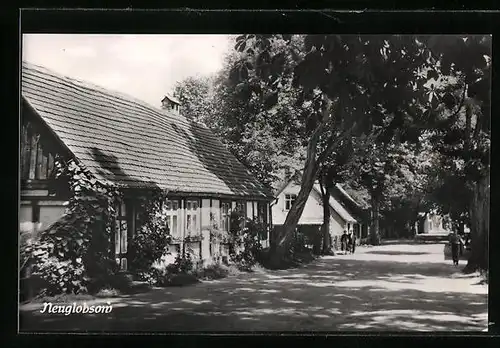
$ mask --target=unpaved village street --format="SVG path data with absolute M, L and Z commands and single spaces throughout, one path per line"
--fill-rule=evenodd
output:
M 69 315 L 40 313 L 42 303 L 30 303 L 20 307 L 20 331 L 211 331 L 358 331 L 382 330 L 399 331 L 431 331 L 484 330 L 487 326 L 487 285 L 481 284 L 478 275 L 464 275 L 460 273 L 465 261 L 457 268 L 443 258 L 443 244 L 398 244 L 373 247 L 359 247 L 354 255 L 340 255 L 321 258 L 304 267 L 279 271 L 261 271 L 230 277 L 216 281 L 206 281 L 196 285 L 183 287 L 156 288 L 148 292 L 106 299 L 96 299 L 92 304 L 109 302 L 114 306 L 110 314 L 73 314 Z

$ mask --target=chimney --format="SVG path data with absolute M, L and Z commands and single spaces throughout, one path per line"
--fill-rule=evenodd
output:
M 167 110 L 172 113 L 179 115 L 180 109 L 180 101 L 174 97 L 170 95 L 167 94 L 161 101 L 162 105 L 162 109 Z

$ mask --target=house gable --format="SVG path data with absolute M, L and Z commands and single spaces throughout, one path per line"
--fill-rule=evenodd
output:
M 273 225 L 279 225 L 283 224 L 288 213 L 286 209 L 286 195 L 297 195 L 300 190 L 300 183 L 296 180 L 290 180 L 287 185 L 282 188 L 277 197 L 272 208 L 273 218 Z M 308 198 L 301 217 L 299 221 L 299 225 L 312 224 L 322 224 L 323 220 L 323 212 L 320 199 L 312 193 Z
M 51 184 L 55 182 L 54 178 L 55 170 L 55 161 L 58 156 L 65 158 L 71 157 L 70 153 L 38 116 L 34 113 L 24 99 L 21 105 L 20 140 L 20 164 L 19 169 L 22 193 L 26 194 L 27 190 L 47 190 L 51 189 Z M 40 191 L 34 194 L 40 196 Z

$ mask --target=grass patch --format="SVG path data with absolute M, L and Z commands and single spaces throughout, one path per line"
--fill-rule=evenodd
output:
M 200 269 L 201 270 L 194 271 L 194 275 L 199 279 L 204 280 L 215 280 L 225 278 L 229 276 L 234 276 L 239 274 L 244 273 L 238 269 L 236 265 L 226 265 L 218 263 L 214 263 Z
M 112 288 L 106 288 L 102 289 L 95 294 L 95 297 L 102 298 L 117 297 L 121 295 L 121 293 L 119 290 Z
M 29 302 L 34 303 L 43 303 L 47 302 L 56 303 L 61 303 L 82 302 L 96 300 L 96 296 L 88 294 L 60 294 L 53 296 L 48 296 L 40 295 L 35 297 Z

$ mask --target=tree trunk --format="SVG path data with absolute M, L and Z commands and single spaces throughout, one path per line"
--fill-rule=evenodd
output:
M 372 225 L 370 237 L 370 243 L 373 245 L 380 245 L 380 229 L 379 222 L 380 224 L 379 207 L 379 198 L 372 195 Z
M 293 240 L 294 232 L 296 230 L 298 222 L 301 216 L 319 170 L 319 164 L 325 161 L 329 154 L 356 128 L 356 123 L 339 136 L 331 136 L 327 142 L 328 144 L 323 152 L 318 155 L 317 145 L 325 126 L 325 122 L 329 119 L 331 102 L 324 94 L 323 97 L 323 113 L 321 121 L 309 139 L 307 150 L 307 155 L 302 175 L 301 188 L 294 203 L 288 213 L 282 228 L 278 230 L 270 248 L 270 256 L 269 261 L 271 267 L 278 267 L 285 258 L 290 249 L 290 245 Z
M 489 185 L 489 175 L 474 184 L 472 201 L 470 206 L 471 234 L 471 252 L 466 266 L 463 271 L 466 273 L 470 273 L 479 270 L 488 270 L 488 255 L 489 219 L 490 200 Z
M 327 255 L 331 253 L 330 227 L 330 207 L 329 203 L 330 193 L 330 183 L 328 182 L 324 184 L 320 183 L 321 184 L 323 211 L 323 223 L 321 228 L 322 240 L 322 248 L 321 252 L 323 255 Z
M 319 127 L 313 134 L 309 140 L 307 151 L 307 157 L 305 163 L 301 181 L 301 188 L 294 203 L 293 203 L 282 227 L 276 231 L 276 234 L 270 249 L 270 267 L 278 267 L 285 258 L 293 238 L 299 220 L 301 216 L 310 193 L 313 187 L 316 177 L 318 169 L 316 160 L 317 146 L 321 132 L 321 127 Z

